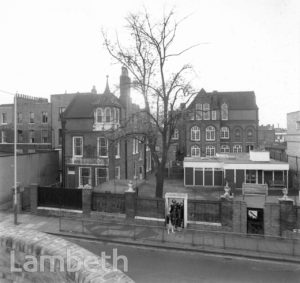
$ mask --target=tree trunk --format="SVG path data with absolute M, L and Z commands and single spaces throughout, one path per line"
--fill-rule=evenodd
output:
M 156 173 L 156 196 L 157 198 L 161 198 L 163 197 L 163 193 L 164 177 L 164 170 L 163 170 L 159 167 L 157 172 Z

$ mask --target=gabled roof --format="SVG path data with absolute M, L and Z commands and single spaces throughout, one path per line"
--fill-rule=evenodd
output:
M 63 115 L 65 119 L 80 118 L 93 118 L 94 114 L 94 109 L 98 107 L 113 106 L 120 108 L 122 108 L 118 98 L 113 94 L 107 92 L 103 94 L 94 94 L 90 93 L 86 94 L 80 94 L 76 95 L 69 105 L 65 111 Z
M 188 107 L 188 109 L 194 108 L 194 105 L 202 100 L 208 100 L 211 105 L 211 109 L 219 108 L 224 102 L 228 104 L 229 111 L 231 109 L 249 110 L 258 109 L 256 103 L 256 99 L 254 91 L 247 91 L 225 92 L 216 92 L 218 91 L 211 92 L 207 92 L 202 88 L 195 98 Z

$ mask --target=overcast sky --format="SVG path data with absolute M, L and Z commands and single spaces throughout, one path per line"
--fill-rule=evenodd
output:
M 195 73 L 193 84 L 199 91 L 202 87 L 207 91 L 255 91 L 259 108 L 260 124 L 274 124 L 286 127 L 286 112 L 300 110 L 300 0 L 224 0 L 220 1 L 206 0 L 163 1 L 159 0 L 144 1 L 132 0 L 110 0 L 106 1 L 78 0 L 35 0 L 1 0 L 0 5 L 0 89 L 11 92 L 16 92 L 49 98 L 51 94 L 90 91 L 94 84 L 99 92 L 103 92 L 107 74 L 112 88 L 118 83 L 121 66 L 114 65 L 102 45 L 101 27 L 112 31 L 121 31 L 125 23 L 124 18 L 131 12 L 141 10 L 145 5 L 153 17 L 160 17 L 164 9 L 175 7 L 176 17 L 181 18 L 190 14 L 187 20 L 182 24 L 177 40 L 180 47 L 198 43 L 203 43 L 182 58 L 187 63 L 192 63 Z M 12 97 L 0 93 L 0 103 L 12 102 Z

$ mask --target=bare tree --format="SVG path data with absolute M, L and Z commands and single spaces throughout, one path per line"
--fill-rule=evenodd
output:
M 124 134 L 142 137 L 149 147 L 153 158 L 156 177 L 156 197 L 162 197 L 163 193 L 164 175 L 164 171 L 168 158 L 168 152 L 172 142 L 172 138 L 178 119 L 182 114 L 178 107 L 180 103 L 188 103 L 194 93 L 189 83 L 186 78 L 191 69 L 191 65 L 185 64 L 174 71 L 174 64 L 180 55 L 194 47 L 194 46 L 178 51 L 174 51 L 174 44 L 179 26 L 182 21 L 175 21 L 173 10 L 163 16 L 159 22 L 153 22 L 147 11 L 137 14 L 130 14 L 126 19 L 127 24 L 126 27 L 129 37 L 125 45 L 121 43 L 118 34 L 113 42 L 106 33 L 102 32 L 104 40 L 104 46 L 112 57 L 127 68 L 133 77 L 133 87 L 141 93 L 143 97 L 145 108 L 138 113 L 132 114 L 138 116 L 139 122 L 142 118 L 144 123 L 138 123 L 138 126 L 128 127 Z

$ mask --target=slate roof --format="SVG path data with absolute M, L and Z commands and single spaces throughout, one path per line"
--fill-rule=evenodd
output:
M 192 102 L 188 107 L 188 109 L 195 108 L 195 104 L 199 101 L 208 99 L 211 105 L 211 109 L 220 109 L 223 102 L 227 102 L 229 110 L 232 109 L 239 110 L 237 109 L 244 110 L 249 110 L 258 109 L 256 102 L 256 99 L 254 91 L 247 91 L 225 92 L 207 92 L 203 89 L 201 89 Z
M 122 108 L 122 106 L 117 97 L 113 94 L 106 91 L 102 94 L 94 94 L 90 93 L 84 94 L 80 94 L 76 95 L 67 108 L 64 113 L 64 119 L 81 118 L 93 118 L 94 114 L 94 109 L 98 107 L 111 106 Z

